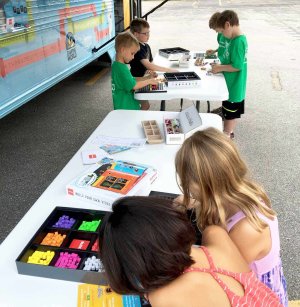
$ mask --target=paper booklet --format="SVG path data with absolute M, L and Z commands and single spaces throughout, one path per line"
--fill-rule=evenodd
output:
M 151 307 L 151 305 L 143 298 L 136 295 L 120 295 L 114 292 L 107 286 L 103 286 L 87 284 L 83 284 L 78 286 L 77 307 L 113 307 L 111 306 L 118 307 Z

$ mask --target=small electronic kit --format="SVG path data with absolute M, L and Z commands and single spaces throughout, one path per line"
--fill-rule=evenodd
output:
M 195 66 L 202 66 L 203 65 L 203 61 L 205 59 L 201 57 L 197 57 L 194 63 Z
M 189 71 L 191 72 L 184 72 L 164 73 L 165 82 L 168 87 L 169 88 L 182 88 L 197 87 L 199 86 L 201 82 L 201 78 L 194 72 Z
M 196 131 L 203 129 L 202 122 L 201 118 L 197 110 L 194 105 L 193 105 L 179 113 L 179 117 L 177 114 L 173 116 L 169 115 L 163 120 L 163 124 L 166 138 L 166 144 L 179 145 L 183 143 L 185 139 L 192 135 Z
M 164 57 L 168 59 L 170 61 L 176 61 L 180 60 L 183 55 L 189 55 L 190 51 L 180 47 L 172 47 L 174 48 L 159 49 L 159 55 Z
M 214 54 L 207 54 L 205 55 L 205 59 L 217 59 L 217 58 L 216 54 L 212 53 Z
M 135 93 L 156 93 L 167 92 L 167 90 L 166 86 L 164 82 L 161 82 L 157 84 L 159 85 L 148 85 L 139 89 L 136 90 Z
M 145 135 L 148 143 L 151 144 L 156 144 L 164 142 L 164 140 L 160 132 L 159 126 L 155 120 L 145 120 L 147 121 L 142 121 L 142 126 L 144 130 Z
M 193 54 L 193 57 L 194 59 L 199 58 L 203 58 L 207 55 L 206 54 L 205 52 L 197 52 Z

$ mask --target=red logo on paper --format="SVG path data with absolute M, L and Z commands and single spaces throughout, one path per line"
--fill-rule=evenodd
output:
M 89 159 L 93 159 L 96 158 L 96 154 L 89 154 L 88 158 L 89 156 Z
M 74 190 L 70 188 L 69 187 L 67 191 L 68 195 L 74 195 Z

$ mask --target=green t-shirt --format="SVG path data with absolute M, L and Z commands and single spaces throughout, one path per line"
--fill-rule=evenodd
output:
M 240 70 L 236 72 L 223 72 L 226 82 L 229 94 L 229 102 L 239 102 L 244 100 L 246 92 L 247 70 L 247 55 L 248 47 L 247 40 L 245 35 L 240 35 L 230 40 L 230 43 L 224 51 L 222 58 L 220 58 L 221 64 L 227 65 L 231 64 L 235 68 Z
M 218 45 L 219 43 L 218 52 L 218 57 L 222 64 L 222 62 L 224 55 L 225 50 L 229 48 L 228 47 L 230 44 L 231 40 L 225 37 L 222 33 L 218 33 L 217 37 Z
M 112 65 L 112 94 L 114 109 L 140 110 L 140 105 L 138 101 L 134 97 L 133 87 L 136 85 L 136 80 L 131 74 L 126 64 L 115 61 Z

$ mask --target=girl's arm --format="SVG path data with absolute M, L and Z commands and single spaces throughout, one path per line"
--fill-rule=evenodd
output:
M 256 260 L 258 260 L 266 256 L 269 252 L 272 246 L 271 236 L 269 227 L 267 227 L 260 232 L 255 229 L 248 221 L 246 218 L 244 218 L 234 226 L 232 230 L 229 232 L 229 236 L 238 248 L 240 252 L 248 264 Z

